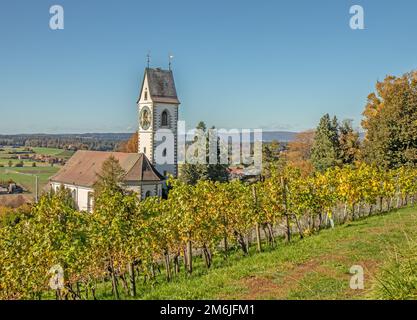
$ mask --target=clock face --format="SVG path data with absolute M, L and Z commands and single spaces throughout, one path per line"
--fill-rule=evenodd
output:
M 142 128 L 143 129 L 145 130 L 149 129 L 149 128 L 151 124 L 151 112 L 148 107 L 144 107 L 141 112 L 140 115 L 140 124 Z

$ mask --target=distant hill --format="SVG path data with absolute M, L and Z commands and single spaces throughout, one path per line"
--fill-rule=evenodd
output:
M 128 140 L 133 133 L 84 133 L 82 134 L 29 134 L 7 135 L 0 135 L 0 146 L 16 146 L 39 147 L 49 147 L 54 148 L 76 150 L 83 149 L 101 151 L 116 151 L 121 142 Z M 295 139 L 297 132 L 285 131 L 263 131 L 262 136 L 262 141 L 265 143 L 269 143 L 275 140 L 283 143 L 287 143 Z M 364 133 L 360 133 L 360 140 L 364 139 Z M 253 143 L 254 137 L 252 132 L 250 139 Z M 247 140 L 247 138 L 242 137 L 241 141 Z M 192 142 L 187 142 L 188 144 Z
M 127 141 L 132 133 L 85 133 L 83 134 L 28 134 L 6 135 L 0 135 L 0 146 L 4 145 L 9 146 L 45 147 L 76 150 L 81 149 L 104 151 L 115 150 L 121 141 Z
M 0 145 L 24 145 L 28 141 L 32 141 L 36 140 L 40 141 L 45 140 L 66 141 L 70 140 L 87 142 L 88 141 L 106 141 L 119 142 L 128 140 L 133 133 L 84 133 L 82 134 L 28 134 L 6 135 L 0 135 Z M 293 140 L 297 132 L 281 131 L 263 131 L 263 142 L 269 142 L 276 140 L 283 142 L 287 142 Z
M 289 142 L 293 140 L 297 134 L 297 132 L 282 131 L 264 131 L 263 134 L 263 142 L 271 142 L 275 140 L 281 142 Z

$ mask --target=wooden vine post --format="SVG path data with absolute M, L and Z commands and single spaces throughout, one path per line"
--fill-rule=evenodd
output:
M 258 220 L 255 225 L 256 231 L 257 247 L 257 251 L 260 252 L 262 251 L 262 247 L 260 231 L 260 225 Z M 255 186 L 252 186 L 253 198 L 254 202 L 254 206 L 255 210 L 259 210 L 257 208 L 258 203 L 257 202 L 257 195 Z
M 291 236 L 290 223 L 288 211 L 287 196 L 287 182 L 285 177 L 281 177 L 282 192 L 283 198 L 283 212 L 286 218 L 286 241 L 289 242 L 291 241 Z

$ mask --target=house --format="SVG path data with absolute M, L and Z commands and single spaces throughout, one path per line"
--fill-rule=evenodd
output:
M 79 210 L 91 212 L 93 208 L 93 191 L 94 185 L 97 180 L 102 168 L 103 163 L 112 156 L 119 161 L 121 167 L 126 173 L 123 182 L 124 187 L 128 190 L 136 192 L 141 199 L 151 196 L 161 196 L 164 179 L 156 170 L 143 153 L 136 153 L 104 152 L 98 151 L 77 151 L 70 159 L 62 169 L 50 179 L 50 185 L 53 190 L 57 190 L 62 186 L 70 190 L 73 198 Z

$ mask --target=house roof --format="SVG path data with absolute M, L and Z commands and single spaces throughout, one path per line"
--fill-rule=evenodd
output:
M 173 75 L 172 70 L 163 70 L 159 68 L 154 69 L 152 68 L 146 68 L 140 93 L 142 93 L 145 79 L 147 77 L 150 94 L 152 101 L 156 102 L 165 103 L 179 104 L 180 103 L 178 99 Z
M 92 187 L 97 180 L 102 168 L 103 163 L 111 156 L 115 157 L 119 161 L 120 165 L 126 173 L 123 181 L 151 181 L 158 182 L 164 179 L 152 165 L 144 154 L 140 153 L 103 152 L 97 151 L 77 151 L 69 160 L 65 165 L 58 173 L 51 177 L 50 181 L 53 182 L 64 183 L 88 187 Z

